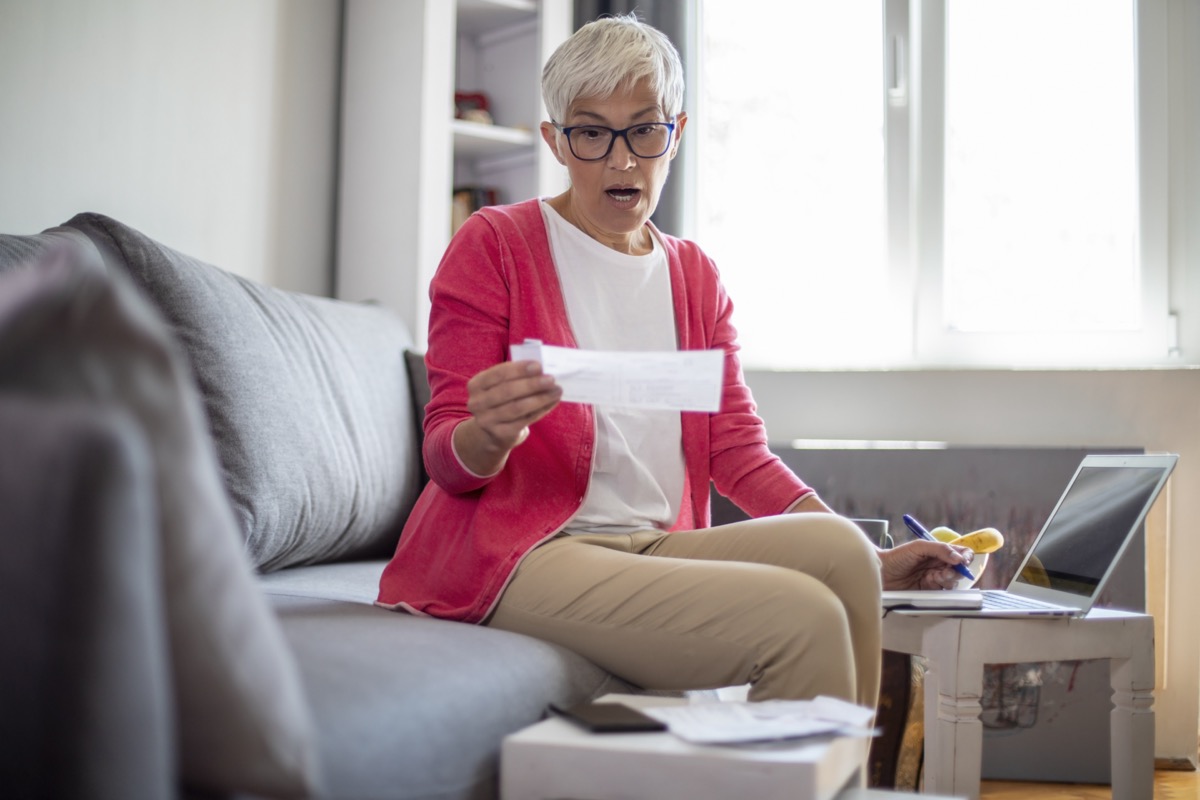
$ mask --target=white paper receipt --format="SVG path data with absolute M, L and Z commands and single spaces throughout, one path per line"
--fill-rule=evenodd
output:
M 535 339 L 510 347 L 512 360 L 535 360 L 541 363 L 545 374 L 552 375 L 563 390 L 563 400 L 600 406 L 686 411 L 717 412 L 720 406 L 724 359 L 723 350 L 627 352 L 583 350 L 544 345 Z
M 835 734 L 845 736 L 870 736 L 873 732 L 868 729 L 875 710 L 830 697 L 820 696 L 810 701 L 720 702 L 705 702 L 674 706 L 651 707 L 643 709 L 645 713 L 666 724 L 671 733 L 687 741 L 700 744 L 735 744 Z

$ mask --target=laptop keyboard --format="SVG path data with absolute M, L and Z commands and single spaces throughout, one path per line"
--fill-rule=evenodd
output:
M 982 609 L 1011 610 L 1062 610 L 1064 606 L 1044 602 L 1003 591 L 984 590 Z

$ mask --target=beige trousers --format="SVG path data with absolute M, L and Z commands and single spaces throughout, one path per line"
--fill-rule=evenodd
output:
M 826 693 L 874 708 L 877 700 L 881 657 L 881 579 L 877 554 L 861 530 L 846 519 L 831 514 L 803 513 L 756 519 L 708 529 L 667 534 L 653 531 L 622 535 L 560 535 L 537 548 L 524 558 L 487 625 L 526 634 L 569 648 L 621 678 L 646 689 L 683 690 L 750 684 L 750 699 L 805 699 Z

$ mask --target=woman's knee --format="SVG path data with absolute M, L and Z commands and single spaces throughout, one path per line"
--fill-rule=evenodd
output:
M 862 575 L 867 582 L 878 581 L 880 563 L 877 551 L 863 531 L 849 519 L 837 514 L 795 514 L 789 521 L 795 528 L 795 532 L 802 547 L 815 554 L 824 562 L 826 570 L 835 570 Z
M 864 532 L 849 518 L 835 514 L 820 514 L 813 513 L 793 515 L 799 520 L 801 525 L 807 526 L 806 535 L 820 538 L 827 546 L 845 553 L 847 558 L 857 558 L 875 554 L 875 549 Z

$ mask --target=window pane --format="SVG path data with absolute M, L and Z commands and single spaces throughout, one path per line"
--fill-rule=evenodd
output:
M 1136 259 L 1136 204 L 1133 15 L 1131 0 L 950 0 L 947 13 L 945 224 L 944 254 L 946 314 L 951 329 L 980 332 L 1129 330 L 1140 325 L 1140 285 Z
M 771 5 L 770 24 L 736 0 L 706 0 L 702 5 L 702 51 L 697 120 L 690 133 L 698 136 L 697 240 L 717 262 L 732 297 L 744 363 L 755 366 L 839 365 L 880 362 L 892 347 L 907 355 L 909 339 L 889 334 L 884 197 L 882 14 L 878 3 L 795 0 Z

